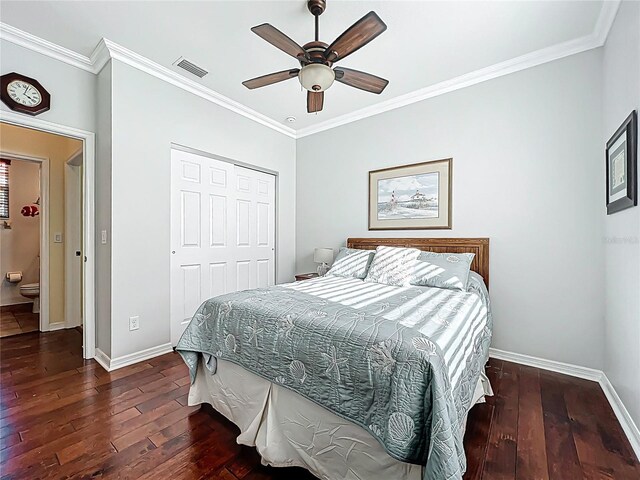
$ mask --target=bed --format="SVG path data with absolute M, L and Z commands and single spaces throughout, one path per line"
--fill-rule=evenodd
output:
M 268 288 L 243 291 L 210 299 L 201 306 L 176 347 L 189 367 L 192 383 L 189 395 L 189 405 L 208 403 L 240 428 L 238 443 L 256 447 L 264 463 L 273 466 L 301 466 L 323 479 L 462 479 L 466 464 L 462 442 L 469 408 L 493 393 L 484 372 L 492 330 L 489 297 L 489 239 L 409 239 L 351 238 L 346 241 L 349 248 L 369 250 L 382 246 L 416 248 L 426 252 L 473 253 L 468 292 L 440 288 L 384 285 L 356 279 L 330 276 Z

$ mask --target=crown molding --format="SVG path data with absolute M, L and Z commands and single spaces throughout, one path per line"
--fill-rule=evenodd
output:
M 314 125 L 297 130 L 296 137 L 300 138 L 376 115 L 471 86 L 503 76 L 547 63 L 603 46 L 609 33 L 619 7 L 621 0 L 604 1 L 594 32 L 589 35 L 542 49 L 502 62 L 420 89 L 393 98 L 328 120 Z
M 41 54 L 94 74 L 98 74 L 110 59 L 116 59 L 133 67 L 238 114 L 292 138 L 296 138 L 295 130 L 196 82 L 183 76 L 176 72 L 105 38 L 100 41 L 89 58 L 82 55 L 4 23 L 0 23 L 0 38 Z
M 0 22 L 0 38 L 4 40 L 65 63 L 89 72 L 93 72 L 93 64 L 89 58 L 64 47 L 53 43 L 4 23 Z
M 292 138 L 296 137 L 294 130 L 246 106 L 227 97 L 151 60 L 107 39 L 103 38 L 94 52 L 97 59 L 105 56 L 98 50 L 107 49 L 111 58 L 122 62 L 211 102 L 288 136 Z
M 597 21 L 593 33 L 595 43 L 599 46 L 603 46 L 606 42 L 608 36 L 620 6 L 622 0 L 605 0 L 603 4 Z
M 109 60 L 113 58 L 258 123 L 295 139 L 304 137 L 428 99 L 569 56 L 603 46 L 615 19 L 621 0 L 605 0 L 603 4 L 593 32 L 589 35 L 539 50 L 426 87 L 393 98 L 298 130 L 293 129 L 147 58 L 105 38 L 100 41 L 90 56 L 87 57 L 4 23 L 0 22 L 0 38 L 81 69 L 95 74 L 99 73 Z
M 111 59 L 111 55 L 104 38 L 102 38 L 98 44 L 94 49 L 90 57 L 90 60 L 93 66 L 93 73 L 97 75 Z

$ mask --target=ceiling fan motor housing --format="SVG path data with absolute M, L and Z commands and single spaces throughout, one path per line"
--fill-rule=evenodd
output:
M 307 5 L 307 6 L 309 10 L 314 16 L 318 16 L 320 15 L 325 11 L 326 7 L 326 0 L 308 0 Z

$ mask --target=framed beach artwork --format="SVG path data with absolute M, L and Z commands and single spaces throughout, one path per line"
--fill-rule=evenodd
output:
M 606 145 L 606 206 L 608 215 L 637 205 L 637 168 L 638 138 L 637 111 L 633 111 L 613 135 Z
M 383 169 L 369 172 L 369 230 L 442 229 L 451 229 L 452 185 L 452 159 L 440 160 Z

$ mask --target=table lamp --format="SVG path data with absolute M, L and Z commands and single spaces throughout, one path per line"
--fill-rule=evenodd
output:
M 324 276 L 329 269 L 329 265 L 327 265 L 333 261 L 333 249 L 327 248 L 316 248 L 314 251 L 314 262 L 320 264 L 317 268 L 317 272 L 319 276 Z

